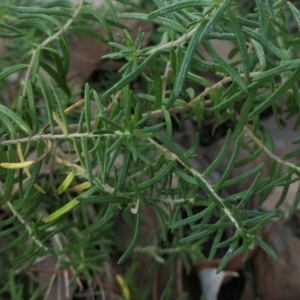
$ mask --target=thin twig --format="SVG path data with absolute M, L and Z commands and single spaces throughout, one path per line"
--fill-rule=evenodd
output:
M 206 186 L 209 191 L 210 194 L 213 195 L 215 200 L 220 204 L 221 208 L 227 216 L 234 224 L 234 225 L 239 232 L 243 229 L 239 226 L 238 222 L 233 215 L 229 209 L 228 209 L 223 200 L 214 190 L 210 183 L 203 177 L 203 175 L 191 167 L 185 166 L 188 171 L 195 177 L 196 177 Z M 171 152 L 156 142 L 151 138 L 146 139 L 152 144 L 160 151 L 163 153 L 167 153 L 171 158 L 179 162 L 180 164 L 185 165 L 183 161 L 175 154 Z
M 32 238 L 33 242 L 40 248 L 44 249 L 44 251 L 48 251 L 49 250 L 48 247 L 44 246 L 37 238 L 33 233 L 32 229 L 31 228 L 18 212 L 15 209 L 12 204 L 10 200 L 9 199 L 6 203 L 13 214 L 19 221 L 20 223 L 24 225 L 28 233 L 30 238 Z
M 42 48 L 46 46 L 50 43 L 55 40 L 67 30 L 72 24 L 80 12 L 85 2 L 85 0 L 81 0 L 81 1 L 78 5 L 71 19 L 57 32 L 53 35 L 49 37 L 33 51 L 30 62 L 28 66 L 24 81 L 26 83 L 29 78 L 30 77 L 33 66 L 37 52 Z M 25 97 L 26 95 L 26 84 L 24 84 L 23 87 L 22 96 Z
M 281 158 L 274 154 L 262 143 L 260 139 L 256 137 L 250 129 L 246 126 L 244 128 L 249 136 L 258 146 L 262 148 L 267 155 L 272 159 L 279 163 L 280 164 L 284 165 L 297 171 L 300 172 L 300 167 L 294 164 L 281 159 Z
M 197 101 L 200 101 L 202 98 L 204 103 L 204 106 L 208 106 L 211 105 L 211 100 L 204 100 L 204 97 L 208 96 L 210 93 L 227 83 L 233 81 L 232 77 L 229 76 L 224 78 L 210 87 L 207 88 L 190 102 L 185 106 L 176 106 L 169 109 L 169 112 L 172 114 L 189 111 L 193 108 Z M 156 109 L 158 110 L 151 111 L 149 117 L 149 119 L 155 119 L 163 116 L 162 109 Z M 69 127 L 69 132 L 77 132 L 78 128 L 78 124 L 70 124 Z M 58 126 L 54 128 L 53 134 L 58 134 L 62 132 L 62 129 Z M 262 72 L 253 72 L 249 74 L 250 77 L 254 77 L 260 74 Z M 110 111 L 111 107 L 112 104 L 115 100 L 115 98 L 112 103 L 106 108 L 105 111 Z M 83 124 L 82 129 L 83 130 L 87 129 L 86 128 L 86 124 Z M 91 126 L 95 126 L 95 120 L 91 122 Z M 241 78 L 245 78 L 245 74 L 240 74 Z M 119 95 L 117 92 L 116 97 L 118 99 Z M 143 116 L 144 116 L 148 113 L 144 113 Z M 0 145 L 4 143 L 0 142 Z

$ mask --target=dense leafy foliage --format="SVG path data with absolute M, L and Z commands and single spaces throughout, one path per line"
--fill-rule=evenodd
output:
M 269 212 L 247 210 L 246 206 L 254 195 L 259 196 L 261 205 L 275 186 L 284 186 L 278 205 L 282 203 L 289 185 L 299 178 L 300 166 L 288 160 L 300 154 L 298 150 L 281 157 L 275 155 L 273 138 L 260 123 L 261 114 L 268 108 L 272 109 L 274 120 L 280 126 L 278 111 L 285 110 L 289 117 L 296 115 L 295 130 L 300 126 L 300 97 L 298 83 L 300 76 L 298 53 L 299 49 L 300 12 L 291 2 L 255 0 L 252 14 L 238 7 L 240 1 L 216 0 L 153 1 L 153 9 L 149 14 L 130 1 L 121 1 L 121 15 L 109 0 L 107 4 L 110 10 L 106 16 L 82 1 L 77 6 L 67 1 L 47 1 L 41 5 L 31 1 L 24 5 L 0 4 L 0 36 L 9 50 L 1 57 L 0 87 L 1 91 L 0 118 L 1 128 L 0 153 L 1 209 L 6 217 L 0 221 L 1 237 L 5 237 L 5 244 L 0 250 L 10 257 L 10 271 L 6 268 L 0 271 L 11 275 L 2 276 L 0 294 L 6 295 L 14 284 L 14 273 L 21 269 L 28 268 L 40 257 L 46 254 L 54 255 L 61 269 L 75 268 L 73 281 L 79 273 L 90 278 L 91 272 L 103 272 L 98 259 L 109 260 L 109 251 L 118 248 L 122 253 L 118 263 L 123 263 L 138 244 L 143 207 L 152 207 L 160 221 L 160 231 L 156 233 L 165 244 L 165 249 L 150 246 L 143 249 L 160 263 L 164 261 L 160 255 L 179 256 L 189 269 L 194 259 L 202 256 L 199 243 L 208 237 L 215 236 L 208 258 L 214 258 L 217 250 L 223 247 L 228 249 L 218 269 L 222 270 L 233 255 L 239 252 L 247 253 L 256 243 L 276 259 L 276 254 L 255 233 L 271 218 L 280 217 L 280 210 Z M 91 36 L 110 46 L 111 52 L 104 58 L 127 61 L 119 71 L 121 78 L 102 91 L 95 91 L 86 83 L 82 96 L 74 94 L 66 78 L 69 69 L 70 57 L 69 41 L 77 33 Z M 213 162 L 206 168 L 194 168 L 190 161 L 198 152 L 200 136 L 196 137 L 193 144 L 185 153 L 172 141 L 178 113 L 183 113 L 200 127 L 212 116 L 218 117 L 215 129 L 230 118 L 235 121 L 233 130 L 228 130 L 223 148 Z M 141 29 L 133 40 L 129 31 L 125 29 L 119 43 L 115 42 L 112 27 L 123 28 L 122 19 L 151 22 L 157 25 L 156 44 L 143 48 L 144 33 Z M 230 177 L 232 169 L 250 164 L 263 151 L 273 160 L 267 177 L 261 177 L 262 164 L 235 178 Z M 212 46 L 211 39 L 236 41 L 235 50 L 241 57 L 232 63 L 225 61 Z M 133 229 L 132 243 L 126 248 L 120 244 L 113 232 L 114 221 L 119 214 Z M 249 178 L 253 178 L 251 186 L 245 190 L 225 196 L 220 191 Z M 225 170 L 217 182 L 212 183 L 210 177 L 227 155 L 231 145 L 233 150 Z M 216 74 L 222 79 L 215 84 L 211 84 L 200 72 Z M 249 156 L 241 161 L 236 161 L 240 148 L 249 150 Z M 96 34 L 92 28 L 98 22 L 105 31 L 105 35 Z M 228 227 L 234 228 L 234 235 L 228 239 L 221 238 Z M 198 50 L 200 43 L 212 59 L 207 61 Z M 12 84 L 17 87 L 9 99 L 4 94 Z M 295 213 L 300 197 L 299 190 L 290 213 Z M 138 79 L 142 91 L 137 93 L 132 84 Z M 294 29 L 287 24 L 292 17 L 295 23 Z M 47 167 L 49 172 L 41 174 L 41 169 Z M 287 172 L 282 176 L 282 167 L 287 167 Z M 201 207 L 200 211 L 194 212 L 195 205 Z M 4 285 L 3 278 L 9 278 L 9 283 Z M 22 299 L 21 295 L 14 295 L 14 299 Z

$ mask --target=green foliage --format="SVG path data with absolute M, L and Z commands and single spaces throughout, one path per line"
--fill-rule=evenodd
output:
M 246 256 L 256 243 L 276 260 L 276 253 L 255 234 L 269 219 L 280 217 L 280 209 L 269 213 L 257 210 L 251 211 L 246 207 L 252 197 L 257 196 L 261 205 L 276 185 L 284 187 L 278 206 L 283 202 L 290 184 L 299 179 L 300 166 L 287 160 L 299 155 L 299 149 L 280 157 L 274 155 L 274 143 L 270 134 L 260 123 L 261 113 L 270 108 L 279 127 L 278 108 L 286 110 L 290 116 L 299 115 L 300 103 L 298 82 L 300 77 L 298 32 L 291 31 L 287 25 L 291 16 L 300 30 L 300 12 L 292 3 L 283 1 L 255 1 L 252 14 L 239 8 L 239 1 L 153 1 L 151 13 L 141 13 L 138 4 L 122 0 L 121 14 L 110 1 L 106 1 L 109 13 L 106 17 L 83 1 L 76 5 L 66 1 L 48 1 L 42 4 L 28 1 L 24 5 L 0 4 L 0 36 L 9 50 L 1 56 L 0 67 L 0 132 L 0 195 L 1 211 L 6 217 L 0 221 L 0 237 L 5 239 L 5 245 L 0 251 L 7 252 L 10 258 L 9 269 L 2 262 L 1 296 L 22 299 L 22 289 L 15 289 L 15 274 L 22 269 L 31 267 L 39 257 L 49 253 L 57 258 L 61 269 L 75 268 L 75 275 L 103 271 L 97 267 L 99 259 L 108 260 L 116 247 L 122 254 L 117 263 L 122 263 L 135 251 L 150 254 L 158 264 L 174 258 L 180 258 L 188 271 L 196 259 L 203 257 L 200 244 L 206 239 L 214 236 L 208 259 L 213 259 L 220 248 L 227 249 L 218 270 L 222 270 L 235 253 L 244 252 Z M 72 93 L 72 85 L 66 80 L 70 64 L 70 41 L 75 33 L 88 35 L 108 45 L 112 51 L 103 58 L 127 60 L 119 71 L 121 78 L 99 93 L 85 83 L 82 100 Z M 178 112 L 184 113 L 200 126 L 213 116 L 218 118 L 214 130 L 231 117 L 235 121 L 234 130 L 228 130 L 223 148 L 207 168 L 195 168 L 191 162 L 199 148 L 199 139 L 184 153 L 174 141 L 174 121 Z M 155 233 L 166 247 L 138 247 L 144 207 L 153 209 L 162 229 Z M 151 22 L 158 26 L 155 42 L 145 49 L 143 45 L 144 32 L 140 29 L 135 40 L 121 22 L 123 18 Z M 212 39 L 235 41 L 240 58 L 230 63 L 220 56 L 211 43 Z M 126 248 L 114 233 L 114 221 L 122 215 L 124 223 L 132 227 L 131 243 Z M 273 161 L 266 179 L 261 176 L 262 164 L 255 167 L 249 166 L 263 152 Z M 221 191 L 251 177 L 253 182 L 248 189 L 226 196 Z M 228 156 L 230 146 L 234 147 L 227 165 L 218 182 L 211 182 L 210 176 Z M 199 75 L 201 71 L 222 76 L 218 83 L 211 85 L 208 80 Z M 248 157 L 238 161 L 238 154 L 247 137 Z M 233 169 L 248 166 L 248 171 L 234 178 L 229 177 Z M 124 29 L 119 42 L 115 41 L 112 26 Z M 131 84 L 137 80 L 142 81 L 143 92 L 137 93 Z M 212 59 L 206 61 L 197 48 L 201 44 Z M 299 187 L 290 214 L 294 213 L 300 200 Z M 226 240 L 223 234 L 228 227 L 233 227 L 234 235 Z M 168 300 L 172 276 L 161 298 Z M 92 28 L 95 23 L 104 29 L 103 34 L 95 33 Z M 11 84 L 17 87 L 7 100 L 5 96 Z M 201 212 L 195 212 L 193 208 L 201 206 Z M 282 176 L 282 167 L 287 167 L 287 172 Z M 169 240 L 168 233 L 173 234 L 173 242 Z M 94 104 L 98 111 L 91 113 Z M 46 166 L 47 174 L 40 172 Z

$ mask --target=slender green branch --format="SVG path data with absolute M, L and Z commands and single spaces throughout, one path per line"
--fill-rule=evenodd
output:
M 189 32 L 178 39 L 176 40 L 163 45 L 152 49 L 145 53 L 148 54 L 152 54 L 156 52 L 157 51 L 161 51 L 170 49 L 175 47 L 189 40 L 195 33 L 201 25 L 202 24 L 199 24 L 196 26 L 190 31 Z
M 281 159 L 281 158 L 272 153 L 257 136 L 255 136 L 251 130 L 246 126 L 244 128 L 249 136 L 259 147 L 263 149 L 266 154 L 272 159 L 279 163 L 280 164 L 284 165 L 297 171 L 300 172 L 300 167 L 294 164 Z
M 23 218 L 14 208 L 11 202 L 9 200 L 5 202 L 13 214 L 19 221 L 20 223 L 24 225 L 30 237 L 36 245 L 40 248 L 44 249 L 44 251 L 49 251 L 49 249 L 40 242 L 33 233 L 32 229 L 31 228 Z
M 94 138 L 99 137 L 99 135 L 91 133 L 73 133 L 69 134 L 38 134 L 33 136 L 22 138 L 16 139 L 14 140 L 0 141 L 0 145 L 12 145 L 20 143 L 26 143 L 34 141 L 47 140 L 52 140 L 74 138 L 79 138 L 83 137 L 88 138 Z M 106 137 L 110 136 L 113 137 L 119 136 L 125 134 L 119 131 L 115 131 L 114 133 L 110 134 L 101 134 L 101 136 Z
M 58 31 L 53 35 L 49 37 L 36 48 L 33 52 L 25 77 L 24 82 L 26 83 L 29 78 L 31 74 L 36 55 L 39 50 L 47 45 L 56 39 L 66 31 L 72 24 L 80 12 L 85 2 L 85 0 L 81 0 L 76 9 L 71 19 Z M 25 97 L 26 93 L 26 84 L 23 84 L 22 96 Z
M 219 196 L 214 190 L 208 181 L 201 174 L 191 167 L 184 166 L 186 167 L 186 168 L 193 176 L 198 178 L 208 189 L 210 194 L 213 195 L 214 199 L 217 200 L 222 209 L 227 216 L 234 224 L 234 225 L 238 231 L 241 231 L 242 229 L 239 225 L 237 221 L 230 211 L 226 206 L 222 198 L 219 197 Z M 171 158 L 179 162 L 180 164 L 185 165 L 183 161 L 175 154 L 171 152 L 156 142 L 151 138 L 148 138 L 148 141 L 152 144 L 160 151 L 163 153 L 167 153 Z
M 229 82 L 233 81 L 232 77 L 229 76 L 224 78 L 210 87 L 207 88 L 190 102 L 185 106 L 181 106 L 173 107 L 169 109 L 169 112 L 175 114 L 175 113 L 184 112 L 188 111 L 192 109 L 196 103 L 198 101 L 209 95 L 211 92 L 217 89 L 221 86 Z M 159 118 L 163 116 L 162 110 L 161 109 L 157 109 L 150 112 L 149 118 L 154 119 Z M 69 126 L 69 131 L 72 132 L 76 132 L 78 129 L 78 124 L 72 124 L 70 125 Z M 115 98 L 113 101 L 105 110 L 106 111 L 110 111 L 112 107 L 112 103 L 115 103 L 115 102 L 121 94 L 117 93 Z M 57 126 L 58 127 L 54 127 L 54 133 L 57 134 L 62 132 L 62 131 L 61 127 Z M 260 74 L 262 72 L 253 72 L 249 74 L 250 77 L 254 77 Z M 205 106 L 211 105 L 211 100 L 203 100 Z M 87 129 L 86 128 L 86 124 L 83 124 L 82 129 L 83 130 Z M 245 74 L 240 74 L 241 78 L 245 78 Z M 91 121 L 91 126 L 95 125 L 95 121 Z M 148 113 L 144 113 L 143 116 L 144 116 Z M 50 133 L 50 129 L 48 129 L 48 130 Z

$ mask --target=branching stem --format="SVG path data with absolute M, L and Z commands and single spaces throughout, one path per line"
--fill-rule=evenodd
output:
M 46 46 L 50 43 L 56 39 L 66 31 L 72 24 L 80 12 L 85 2 L 84 0 L 81 0 L 76 9 L 71 19 L 58 31 L 53 35 L 49 37 L 36 48 L 33 52 L 25 77 L 24 82 L 26 83 L 29 78 L 31 74 L 35 59 L 37 54 L 40 49 Z M 26 84 L 23 85 L 22 96 L 25 97 L 26 95 Z
M 258 137 L 254 135 L 252 131 L 246 126 L 244 128 L 249 136 L 258 146 L 262 148 L 267 155 L 272 159 L 279 163 L 280 164 L 284 165 L 297 171 L 300 172 L 300 167 L 294 164 L 281 159 L 281 158 L 271 152 L 261 141 Z
M 226 206 L 222 198 L 219 197 L 219 196 L 214 190 L 209 182 L 198 172 L 194 169 L 195 168 L 185 166 L 188 171 L 195 177 L 196 177 L 208 188 L 211 195 L 213 195 L 215 200 L 217 200 L 221 208 L 227 216 L 234 224 L 234 225 L 240 233 L 242 229 L 239 225 L 237 221 L 230 211 Z M 175 154 L 171 152 L 156 142 L 151 138 L 148 138 L 148 141 L 152 144 L 160 151 L 163 153 L 167 153 L 170 157 L 178 162 L 183 165 L 185 165 L 183 161 Z
M 35 244 L 40 248 L 44 249 L 44 251 L 49 251 L 49 249 L 45 246 L 37 239 L 33 233 L 32 229 L 31 228 L 23 218 L 15 209 L 10 201 L 9 200 L 5 202 L 13 214 L 19 221 L 20 223 L 24 225 L 29 235 L 32 239 Z

